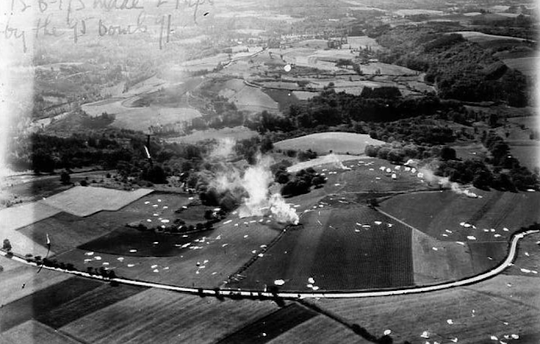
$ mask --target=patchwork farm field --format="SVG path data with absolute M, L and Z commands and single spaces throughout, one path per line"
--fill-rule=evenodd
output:
M 80 344 L 80 342 L 69 337 L 43 324 L 33 320 L 28 321 L 0 334 L 0 343 L 37 343 L 60 344 Z
M 232 287 L 260 289 L 273 284 L 275 280 L 285 280 L 282 290 L 307 290 L 311 289 L 332 290 L 346 290 L 400 287 L 413 285 L 411 245 L 410 229 L 367 207 L 355 205 L 341 199 L 334 199 L 330 197 L 322 200 L 301 217 L 301 229 L 289 229 L 285 235 L 239 277 L 240 281 L 231 283 Z M 340 204 L 336 207 L 328 208 L 330 202 Z
M 78 339 L 93 343 L 124 343 L 128 342 L 147 343 L 208 343 L 213 342 L 277 310 L 277 305 L 270 301 L 230 300 L 221 301 L 211 297 L 205 298 L 153 289 L 149 289 L 98 311 L 82 317 L 60 328 L 60 330 Z M 112 322 L 116 326 L 109 326 Z
M 65 302 L 67 302 L 79 295 L 85 293 L 102 285 L 101 282 L 79 278 L 73 277 L 50 286 L 25 297 L 19 299 L 4 306 L 0 310 L 2 316 L 0 316 L 0 328 L 2 332 L 31 319 L 32 317 L 42 315 Z
M 275 147 L 282 150 L 293 149 L 307 150 L 310 149 L 320 154 L 325 154 L 331 152 L 343 154 L 347 152 L 351 154 L 364 154 L 365 146 L 369 144 L 374 145 L 379 145 L 383 143 L 382 141 L 372 139 L 367 134 L 360 134 L 337 132 L 329 132 L 325 133 L 318 133 L 281 141 L 274 144 Z

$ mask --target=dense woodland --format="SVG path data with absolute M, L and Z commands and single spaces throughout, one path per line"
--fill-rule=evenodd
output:
M 388 28 L 382 32 L 378 33 L 377 41 L 388 50 L 379 54 L 379 59 L 384 62 L 398 64 L 416 70 L 426 72 L 425 80 L 436 85 L 439 96 L 443 99 L 455 99 L 463 101 L 489 101 L 504 102 L 511 106 L 521 107 L 528 105 L 527 90 L 531 82 L 519 71 L 507 68 L 503 63 L 493 56 L 493 51 L 465 39 L 461 35 L 449 33 L 456 27 L 451 27 L 427 25 L 423 27 L 400 27 L 392 29 Z

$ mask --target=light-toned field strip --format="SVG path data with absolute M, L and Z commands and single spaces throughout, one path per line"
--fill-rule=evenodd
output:
M 150 189 L 140 189 L 132 191 L 123 191 L 119 190 L 95 187 L 87 187 L 77 186 L 68 190 L 50 197 L 43 201 L 46 204 L 71 214 L 82 217 L 88 216 L 102 210 L 115 211 L 154 191 Z
M 224 296 L 240 296 L 248 298 L 258 298 L 262 297 L 271 298 L 276 296 L 281 298 L 288 299 L 321 298 L 330 298 L 334 299 L 343 298 L 359 298 L 401 295 L 430 292 L 459 287 L 474 284 L 491 278 L 499 274 L 512 265 L 517 253 L 517 246 L 520 240 L 526 236 L 531 234 L 540 233 L 540 230 L 531 230 L 517 234 L 513 234 L 508 254 L 505 260 L 500 264 L 492 269 L 480 274 L 460 280 L 422 287 L 417 287 L 397 289 L 390 289 L 370 291 L 338 292 L 333 291 L 325 292 L 281 292 L 274 294 L 264 291 L 233 289 L 219 289 L 219 295 Z M 106 281 L 113 281 L 122 284 L 146 287 L 209 296 L 216 296 L 216 291 L 212 289 L 200 289 L 193 287 L 186 287 L 122 278 L 115 278 L 111 279 L 93 275 L 79 271 L 70 271 L 58 268 L 44 266 L 43 269 L 53 270 L 83 277 Z M 10 258 L 19 262 L 37 267 L 41 267 L 34 262 L 30 262 L 19 256 L 14 255 Z M 1 255 L 6 256 L 7 252 L 0 250 Z
M 13 247 L 14 250 L 25 254 L 30 253 L 34 255 L 40 255 L 44 256 L 47 252 L 46 248 L 34 242 L 28 237 L 17 230 L 24 227 L 52 216 L 61 212 L 61 210 L 46 204 L 42 201 L 26 204 L 21 206 L 11 207 L 0 210 L 0 235 L 1 240 L 8 239 Z

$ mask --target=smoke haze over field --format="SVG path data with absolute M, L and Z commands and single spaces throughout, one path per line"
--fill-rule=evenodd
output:
M 322 159 L 322 163 L 324 164 L 328 163 L 333 165 L 335 168 L 339 168 L 345 170 L 350 170 L 350 168 L 346 167 L 339 158 L 339 157 L 334 154 L 335 153 L 331 153 L 327 155 Z

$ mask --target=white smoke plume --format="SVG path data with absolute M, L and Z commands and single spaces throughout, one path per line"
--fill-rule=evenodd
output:
M 324 164 L 332 164 L 334 168 L 339 168 L 345 170 L 350 170 L 350 168 L 346 167 L 339 158 L 338 156 L 333 153 L 331 153 L 323 157 L 322 162 Z
M 223 139 L 219 139 L 217 144 L 211 152 L 210 151 L 209 158 L 212 159 L 226 159 L 232 157 L 234 154 L 234 149 L 236 142 L 233 138 L 221 138 Z
M 435 183 L 440 185 L 443 187 L 448 188 L 455 193 L 460 195 L 464 195 L 471 198 L 478 198 L 478 195 L 473 192 L 467 189 L 461 188 L 459 184 L 455 182 L 451 182 L 448 177 L 442 177 L 436 176 L 432 170 L 424 166 L 424 167 L 420 168 L 419 172 L 423 174 L 424 178 L 430 183 L 435 184 Z
M 280 223 L 285 223 L 298 224 L 299 220 L 296 210 L 286 203 L 281 194 L 277 193 L 271 194 L 269 188 L 272 183 L 274 178 L 270 168 L 273 161 L 271 157 L 267 156 L 258 156 L 256 164 L 248 167 L 245 171 L 231 165 L 223 165 L 210 182 L 208 187 L 214 187 L 219 193 L 229 192 L 238 199 L 241 199 L 241 204 L 238 210 L 240 218 L 255 216 L 265 216 L 272 215 L 275 220 Z

